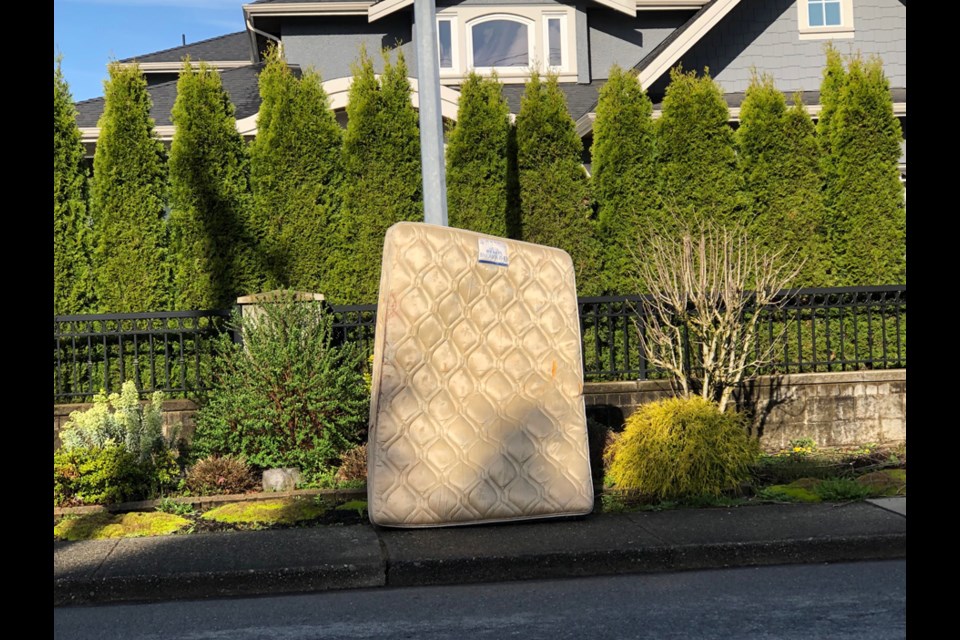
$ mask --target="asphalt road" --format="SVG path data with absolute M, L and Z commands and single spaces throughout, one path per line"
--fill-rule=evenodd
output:
M 65 608 L 54 608 L 55 638 L 65 640 L 176 640 L 202 640 L 411 638 L 417 640 L 482 638 L 569 639 L 655 638 L 659 639 L 752 638 L 785 640 L 814 638 L 880 640 L 906 638 L 906 561 L 886 561 L 823 565 L 800 565 L 642 575 L 454 586 L 355 590 L 291 596 Z

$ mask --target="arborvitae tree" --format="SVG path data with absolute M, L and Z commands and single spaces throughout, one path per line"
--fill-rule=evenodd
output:
M 407 66 L 402 51 L 398 52 L 395 64 L 390 62 L 389 52 L 384 51 L 384 70 L 379 80 L 375 76 L 373 62 L 362 49 L 354 74 L 347 105 L 348 124 L 344 134 L 343 159 L 345 174 L 342 193 L 343 203 L 338 224 L 338 249 L 330 254 L 331 285 L 328 290 L 334 303 L 369 303 L 377 300 L 384 235 L 388 227 L 399 221 L 423 221 L 422 184 L 418 116 L 412 105 Z
M 817 138 L 821 149 L 821 163 L 825 179 L 827 183 L 833 182 L 835 171 L 830 145 L 830 126 L 838 107 L 841 89 L 846 81 L 846 71 L 842 56 L 831 41 L 825 45 L 826 64 L 823 71 L 820 92 L 820 100 L 821 108 L 816 127 Z
M 604 246 L 603 287 L 608 294 L 634 294 L 633 264 L 638 256 L 642 259 L 642 239 L 656 229 L 659 210 L 655 166 L 655 139 L 651 101 L 633 73 L 614 65 L 610 71 L 608 80 L 600 92 L 592 146 L 593 194 L 598 204 L 599 235 Z
M 694 72 L 684 73 L 679 67 L 671 70 L 671 79 L 664 96 L 661 118 L 657 122 L 657 138 L 659 183 L 668 231 L 675 225 L 686 226 L 705 219 L 721 225 L 742 222 L 743 213 L 740 176 L 738 172 L 733 130 L 728 125 L 729 111 L 721 89 L 712 79 L 706 69 L 700 78 Z
M 535 70 L 526 84 L 516 120 L 517 158 L 519 177 L 522 239 L 529 242 L 561 248 L 571 255 L 576 271 L 578 295 L 598 295 L 602 290 L 599 263 L 600 254 L 589 196 L 586 174 L 581 163 L 582 143 L 576 132 L 556 76 L 550 73 L 544 82 Z
M 502 85 L 496 77 L 484 78 L 472 72 L 461 86 L 457 122 L 448 133 L 446 152 L 447 165 L 446 169 L 450 226 L 501 236 L 507 236 L 510 210 L 515 204 L 508 195 L 508 155 L 511 124 L 509 107 L 502 94 Z
M 754 74 L 743 101 L 737 138 L 740 163 L 750 210 L 748 229 L 756 245 L 771 253 L 782 250 L 805 262 L 792 286 L 828 286 L 829 257 L 823 235 L 823 207 L 819 152 L 813 123 L 797 96 L 793 107 L 788 109 L 784 95 L 776 89 L 772 76 Z
M 202 61 L 196 71 L 186 58 L 177 85 L 177 96 L 172 113 L 175 132 L 170 151 L 169 168 L 172 212 L 169 220 L 173 277 L 174 305 L 179 309 L 217 309 L 232 306 L 237 296 L 252 292 L 254 271 L 251 264 L 254 254 L 248 237 L 246 160 L 242 138 L 236 129 L 233 106 L 223 88 L 218 72 Z
M 90 203 L 96 238 L 94 261 L 98 307 L 102 312 L 133 312 L 162 310 L 169 307 L 169 280 L 166 262 L 164 207 L 166 176 L 163 144 L 154 136 L 153 121 L 149 116 L 150 102 L 146 81 L 137 65 L 125 66 L 113 61 L 109 66 L 109 79 L 105 82 L 104 111 L 98 123 L 100 134 L 95 153 Z
M 905 235 L 905 203 L 898 165 L 902 135 L 900 124 L 894 114 L 888 81 L 884 74 L 881 60 L 875 57 L 865 60 L 858 55 L 850 59 L 844 83 L 840 91 L 837 108 L 828 129 L 831 160 L 835 173 L 827 184 L 826 197 L 835 237 L 831 239 L 838 249 L 839 285 L 875 285 L 906 282 Z
M 339 190 L 343 174 L 340 154 L 341 132 L 317 73 L 306 69 L 298 79 L 275 47 L 266 55 L 266 65 L 259 77 L 261 102 L 258 118 L 258 135 L 250 147 L 250 176 L 254 205 L 253 218 L 265 271 L 265 289 L 288 288 L 326 293 L 332 286 L 325 269 L 326 256 L 335 248 L 332 239 L 332 220 L 340 205 Z
M 90 273 L 89 234 L 86 215 L 86 176 L 82 164 L 84 153 L 80 132 L 76 122 L 76 112 L 70 91 L 61 69 L 61 57 L 57 57 L 54 75 L 54 174 L 53 197 L 54 219 L 54 315 L 77 313 L 83 311 L 90 302 Z

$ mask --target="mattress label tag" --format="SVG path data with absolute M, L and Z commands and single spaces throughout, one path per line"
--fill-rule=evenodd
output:
M 501 266 L 508 266 L 507 246 L 505 242 L 495 240 L 486 238 L 478 238 L 479 258 L 479 262 Z

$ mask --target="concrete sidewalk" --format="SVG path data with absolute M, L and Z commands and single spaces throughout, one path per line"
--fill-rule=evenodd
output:
M 215 533 L 96 541 L 54 543 L 54 605 L 262 595 L 371 587 L 446 584 L 699 569 L 776 564 L 832 562 L 906 557 L 906 497 L 845 504 L 790 504 L 592 515 L 582 518 L 453 528 L 393 530 L 364 525 L 334 526 L 252 532 Z

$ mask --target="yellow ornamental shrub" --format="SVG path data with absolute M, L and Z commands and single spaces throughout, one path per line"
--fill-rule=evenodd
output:
M 727 491 L 736 491 L 749 476 L 751 466 L 759 455 L 759 443 L 748 435 L 746 418 L 741 414 L 729 411 L 721 412 L 715 403 L 695 396 L 687 398 L 671 398 L 643 405 L 626 421 L 625 428 L 617 444 L 608 476 L 619 490 L 632 490 L 661 499 L 678 499 L 701 496 L 718 496 Z

